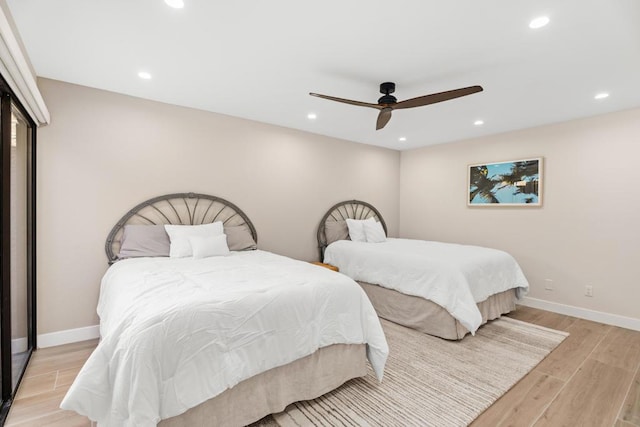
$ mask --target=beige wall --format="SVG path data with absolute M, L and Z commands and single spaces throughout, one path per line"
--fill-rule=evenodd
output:
M 504 250 L 514 255 L 523 268 L 531 284 L 531 297 L 592 310 L 640 319 L 640 191 L 638 181 L 640 150 L 640 109 L 627 111 L 483 138 L 407 151 L 401 153 L 400 208 L 400 236 L 488 246 Z M 466 206 L 468 164 L 535 157 L 544 156 L 543 206 L 539 208 L 470 208 Z M 546 291 L 543 281 L 548 278 L 553 280 L 554 291 Z M 594 295 L 591 299 L 584 295 L 586 285 L 593 285 Z
M 322 215 L 333 203 L 357 197 L 377 205 L 387 221 L 391 235 L 483 245 L 509 251 L 518 259 L 531 283 L 530 297 L 640 319 L 640 262 L 640 227 L 634 222 L 640 209 L 636 177 L 637 161 L 640 156 L 640 109 L 505 134 L 402 152 L 372 147 L 208 112 L 178 107 L 41 78 L 38 83 L 52 116 L 52 124 L 38 130 L 37 206 L 38 248 L 38 334 L 98 324 L 95 310 L 101 277 L 107 267 L 103 244 L 111 226 L 131 207 L 144 199 L 171 192 L 194 191 L 219 195 L 239 205 L 251 217 L 258 231 L 260 248 L 305 260 L 316 259 L 315 230 Z M 544 162 L 543 208 L 468 208 L 466 204 L 467 164 L 543 156 Z M 594 286 L 594 298 L 584 297 L 584 286 Z M 543 289 L 546 278 L 553 279 L 554 291 Z
M 209 193 L 225 198 L 243 208 L 257 228 L 260 248 L 304 260 L 317 259 L 315 232 L 321 217 L 332 204 L 350 198 L 368 200 L 379 208 L 387 221 L 392 236 L 398 233 L 398 193 L 401 155 L 396 151 L 368 146 L 208 112 L 173 106 L 46 79 L 39 79 L 39 86 L 52 117 L 51 124 L 38 130 L 37 179 L 38 334 L 95 325 L 99 322 L 95 312 L 100 280 L 107 267 L 104 245 L 105 238 L 116 221 L 137 203 L 161 194 L 189 191 Z

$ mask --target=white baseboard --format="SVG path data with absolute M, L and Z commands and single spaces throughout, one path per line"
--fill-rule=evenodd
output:
M 519 304 L 534 308 L 540 309 L 602 323 L 633 330 L 640 331 L 640 319 L 633 318 L 592 310 L 553 302 L 529 297 L 525 297 L 517 303 Z
M 99 338 L 100 336 L 99 325 L 94 325 L 94 326 L 72 329 L 37 335 L 37 340 L 38 348 L 43 348 L 56 346 Z

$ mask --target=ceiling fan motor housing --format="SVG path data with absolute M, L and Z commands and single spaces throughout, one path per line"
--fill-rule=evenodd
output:
M 396 92 L 395 91 L 395 83 L 391 82 L 385 82 L 380 84 L 380 93 L 385 94 L 377 100 L 379 104 L 392 104 L 397 103 L 397 98 L 389 94 Z
M 391 82 L 385 82 L 380 84 L 380 93 L 384 93 L 384 96 L 381 96 L 378 100 L 378 104 L 384 105 L 385 104 L 394 104 L 398 102 L 395 96 L 389 94 L 396 91 L 396 84 Z

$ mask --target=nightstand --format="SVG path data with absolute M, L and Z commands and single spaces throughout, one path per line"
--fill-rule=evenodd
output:
M 335 266 L 328 264 L 320 262 L 311 262 L 312 264 L 329 269 L 336 272 L 339 272 L 339 268 Z

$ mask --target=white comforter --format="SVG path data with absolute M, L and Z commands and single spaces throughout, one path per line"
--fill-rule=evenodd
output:
M 418 296 L 432 301 L 443 307 L 466 328 L 473 334 L 481 324 L 482 317 L 476 303 L 484 301 L 492 295 L 514 288 L 518 298 L 527 293 L 529 285 L 520 267 L 513 257 L 505 252 L 489 248 L 419 240 L 389 238 L 384 243 L 371 243 L 342 240 L 330 244 L 325 250 L 324 262 L 340 267 L 340 272 L 356 280 L 378 285 L 395 290 L 408 295 Z
M 367 355 L 378 377 L 382 378 L 388 347 L 378 318 L 370 302 L 358 285 L 346 276 L 303 262 L 262 251 L 253 251 L 203 259 L 140 258 L 121 261 L 110 267 L 103 279 L 98 307 L 102 340 L 84 366 L 61 404 L 62 408 L 76 411 L 105 426 L 154 426 L 162 419 L 178 415 L 250 377 L 306 356 L 325 346 L 338 343 L 367 343 Z

